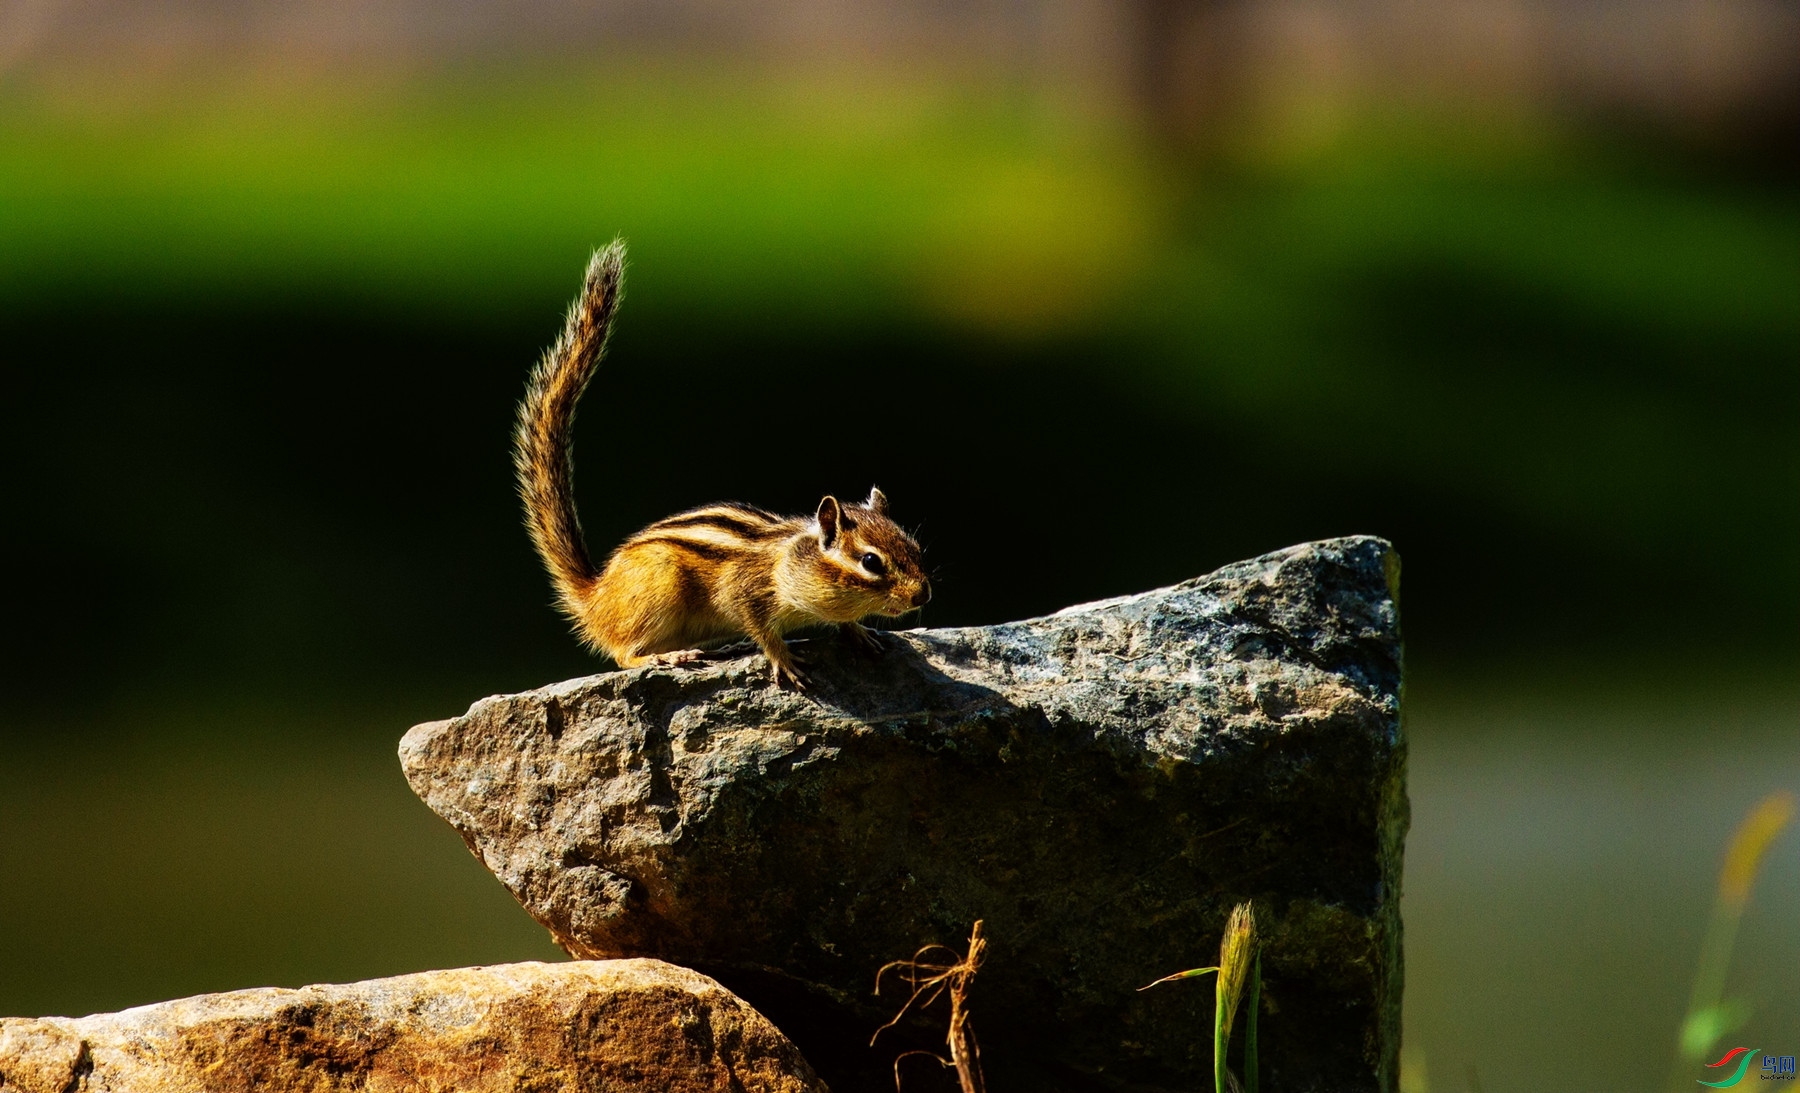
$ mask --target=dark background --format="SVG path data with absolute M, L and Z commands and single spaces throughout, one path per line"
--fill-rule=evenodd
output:
M 995 622 L 1170 582 L 1303 539 L 1366 531 L 1393 539 L 1406 559 L 1406 626 L 1413 657 L 1458 663 L 1528 651 L 1621 658 L 1791 654 L 1800 592 L 1794 435 L 1800 397 L 1793 321 L 1783 316 L 1590 315 L 1563 294 L 1430 252 L 1397 254 L 1351 275 L 1320 277 L 1322 298 L 1273 317 L 1283 329 L 1209 337 L 1210 307 L 1150 333 L 1124 324 L 1046 338 L 1005 337 L 891 316 L 815 331 L 790 316 L 691 316 L 633 275 L 611 359 L 578 424 L 579 498 L 596 552 L 663 513 L 721 498 L 808 512 L 824 492 L 859 497 L 878 482 L 925 544 L 942 592 L 922 621 L 935 626 Z M 6 539 L 13 617 L 4 664 L 14 702 L 68 711 L 147 687 L 243 686 L 268 694 L 433 692 L 449 703 L 588 669 L 554 613 L 511 494 L 508 429 L 525 370 L 559 329 L 560 294 L 530 312 L 380 314 L 342 301 L 36 300 L 8 310 L 0 334 L 25 366 L 9 369 L 4 436 L 15 530 Z M 1776 179 L 1667 171 L 1658 182 L 1675 199 L 1776 205 Z M 1266 391 L 1234 392 L 1215 373 L 1241 366 L 1236 354 L 1285 354 Z M 578 284 L 582 255 L 571 247 L 563 281 Z

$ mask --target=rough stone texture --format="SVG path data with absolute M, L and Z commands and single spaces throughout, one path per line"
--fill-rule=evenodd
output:
M 1396 556 L 1384 541 L 1363 537 L 1304 544 L 1165 589 L 996 627 L 893 633 L 872 661 L 827 638 L 812 644 L 814 688 L 803 695 L 776 690 L 755 656 L 696 670 L 654 669 L 609 673 L 476 703 L 464 717 L 414 727 L 399 749 L 409 782 L 564 947 L 577 956 L 651 954 L 708 971 L 778 1022 L 840 1093 L 892 1088 L 889 1064 L 905 1037 L 867 1049 L 868 1034 L 901 1000 L 870 997 L 875 969 L 931 940 L 959 946 L 979 917 L 992 944 L 971 1003 L 994 1093 L 1121 1087 L 1209 1089 L 1211 988 L 1203 981 L 1135 991 L 1165 973 L 1212 962 L 1230 906 L 1254 898 L 1267 941 L 1261 1039 L 1265 1090 L 1391 1090 L 1396 1082 L 1401 988 L 1400 860 L 1406 823 Z M 929 1047 L 933 1034 L 918 1024 L 909 1035 Z
M 425 973 L 346 985 L 250 990 L 201 996 L 84 1018 L 0 1019 L 0 1093 L 288 1093 L 484 1091 L 604 1091 L 608 1093 L 824 1093 L 825 1088 L 793 1045 L 755 1010 L 701 974 L 649 959 L 557 964 L 532 963 Z

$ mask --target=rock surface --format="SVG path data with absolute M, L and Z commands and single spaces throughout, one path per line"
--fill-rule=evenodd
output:
M 1396 556 L 1384 541 L 1363 537 L 1304 544 L 1168 588 L 995 627 L 891 633 L 871 660 L 828 638 L 811 643 L 813 688 L 802 695 L 773 689 L 757 656 L 700 668 L 621 671 L 476 703 L 464 717 L 414 727 L 399 749 L 409 783 L 565 948 L 576 956 L 654 955 L 711 973 L 779 1023 L 840 1093 L 893 1088 L 890 1066 L 906 1036 L 867 1049 L 869 1034 L 904 998 L 870 996 L 876 968 L 931 941 L 960 947 L 974 919 L 984 919 L 991 948 L 970 1004 L 994 1093 L 1115 1088 L 1210 1089 L 1210 986 L 1196 981 L 1136 992 L 1159 975 L 1213 962 L 1230 906 L 1254 898 L 1264 934 L 1263 1088 L 1271 1090 L 1391 1090 L 1396 1082 L 1401 988 L 1400 876 L 1406 810 Z M 912 1043 L 941 1046 L 943 1031 L 916 1024 Z
M 703 975 L 650 959 L 558 964 L 533 963 L 424 973 L 346 985 L 250 990 L 202 996 L 83 1018 L 0 1019 L 0 1093 L 266 1093 L 546 1091 L 604 1090 L 608 1093 L 824 1093 L 824 1087 L 792 1044 L 756 1011 Z

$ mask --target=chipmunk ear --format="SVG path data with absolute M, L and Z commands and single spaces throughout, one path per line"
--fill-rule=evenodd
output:
M 865 505 L 873 512 L 884 517 L 888 515 L 888 500 L 879 488 L 872 487 Z
M 817 518 L 820 530 L 820 538 L 822 546 L 828 549 L 834 545 L 838 536 L 841 514 L 839 503 L 835 497 L 828 495 L 821 500 L 817 512 Z

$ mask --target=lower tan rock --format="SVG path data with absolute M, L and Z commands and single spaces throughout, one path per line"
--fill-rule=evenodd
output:
M 422 973 L 344 985 L 257 989 L 201 996 L 83 1018 L 0 1019 L 0 1093 L 187 1093 L 387 1091 L 598 1091 L 632 1093 L 827 1093 L 801 1054 L 768 1020 L 707 976 L 656 960 L 631 959 L 554 964 L 532 963 Z

